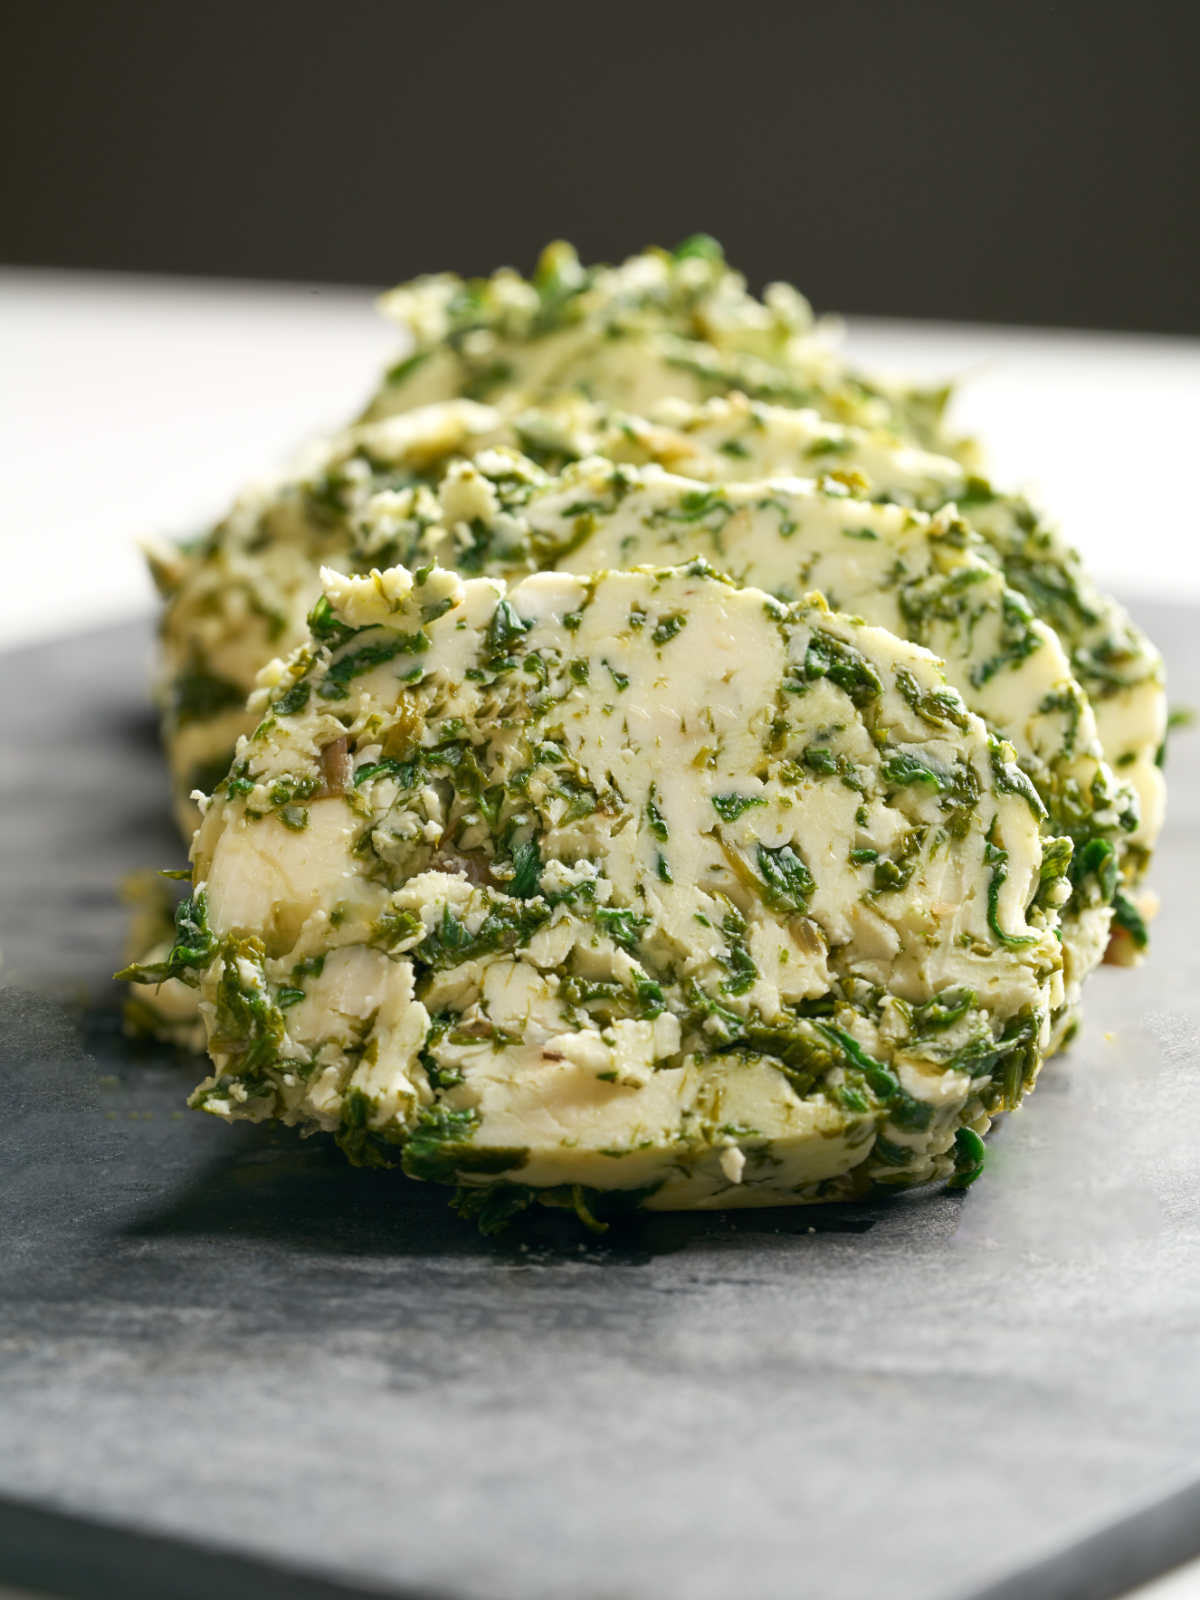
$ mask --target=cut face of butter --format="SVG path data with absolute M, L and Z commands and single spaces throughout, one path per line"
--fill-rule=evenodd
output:
M 937 516 L 863 499 L 838 477 L 713 485 L 592 457 L 553 477 L 506 448 L 484 447 L 473 464 L 460 460 L 447 467 L 436 494 L 409 476 L 451 439 L 502 437 L 500 421 L 484 407 L 438 407 L 354 430 L 314 477 L 293 479 L 271 514 L 293 519 L 266 548 L 274 571 L 291 573 L 293 617 L 312 596 L 318 552 L 342 546 L 352 568 L 401 558 L 511 575 L 556 566 L 579 572 L 702 556 L 736 579 L 789 599 L 814 588 L 833 603 L 936 651 L 971 708 L 1013 744 L 1048 813 L 1048 832 L 1072 839 L 1071 902 L 1065 911 L 1066 1005 L 1054 1028 L 1056 1044 L 1072 1021 L 1083 980 L 1105 953 L 1120 874 L 1134 877 L 1141 862 L 1136 796 L 1106 764 L 1092 710 L 1058 638 L 989 560 L 994 549 L 948 512 Z M 830 427 L 811 414 L 779 413 L 737 400 L 695 409 L 676 406 L 670 432 L 686 419 L 694 464 L 714 465 L 725 443 L 753 436 L 764 462 L 817 449 Z M 178 602 L 173 632 L 180 637 L 183 611 L 211 627 L 229 586 L 216 574 L 244 548 L 262 561 L 256 538 L 245 542 L 230 526 L 227 555 Z M 354 513 L 332 526 L 313 507 L 333 466 L 358 487 Z M 578 406 L 563 409 L 575 434 L 633 448 L 631 428 Z M 899 451 L 911 482 L 926 482 L 939 458 Z M 405 490 L 371 489 L 385 473 L 406 475 Z M 861 441 L 874 467 L 883 472 L 883 446 Z M 661 429 L 648 435 L 664 454 L 672 454 Z M 883 482 L 893 493 L 901 464 Z
M 983 556 L 969 529 L 948 513 L 933 517 L 896 506 L 861 502 L 833 479 L 819 485 L 791 478 L 707 488 L 653 468 L 630 469 L 596 459 L 569 469 L 559 480 L 498 510 L 496 517 L 511 565 L 556 566 L 577 572 L 703 557 L 736 580 L 789 600 L 816 589 L 832 604 L 931 649 L 946 661 L 948 676 L 972 709 L 1012 744 L 1048 815 L 1049 832 L 1074 841 L 1071 901 L 1064 915 L 1068 1009 L 1077 1005 L 1081 983 L 1105 953 L 1111 919 L 1111 901 L 1137 815 L 1135 798 L 1106 765 L 1088 698 L 1079 687 L 1057 636 Z M 441 491 L 444 505 L 477 493 L 478 468 L 462 462 L 451 469 Z M 471 536 L 492 549 L 491 525 L 476 516 Z
M 195 906 L 207 929 L 192 963 L 215 1069 L 193 1102 L 222 1116 L 281 1119 L 333 1132 L 356 1159 L 399 1160 L 412 1175 L 513 1192 L 580 1185 L 661 1207 L 802 1202 L 927 1181 L 952 1172 L 958 1129 L 979 1129 L 1031 1087 L 1062 995 L 1062 956 L 1043 825 L 1011 762 L 923 650 L 808 601 L 787 605 L 692 566 L 582 577 L 546 572 L 513 585 L 399 568 L 356 579 L 328 573 L 309 648 L 264 673 L 260 724 L 211 802 L 194 846 Z

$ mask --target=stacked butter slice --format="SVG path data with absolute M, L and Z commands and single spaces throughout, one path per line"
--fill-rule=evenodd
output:
M 171 947 L 139 974 L 160 987 L 141 1007 L 185 1026 L 184 984 L 195 992 L 214 1068 L 193 1103 L 226 1117 L 271 1118 L 333 1133 L 349 1155 L 457 1185 L 459 1206 L 492 1227 L 536 1198 L 595 1219 L 614 1206 L 707 1207 L 837 1199 L 979 1171 L 989 1119 L 1017 1104 L 1076 1021 L 1083 982 L 1108 951 L 1130 959 L 1146 941 L 1136 895 L 1161 822 L 1164 695 L 1160 656 L 1035 508 L 983 480 L 940 422 L 944 397 L 849 371 L 796 292 L 776 285 L 757 301 L 708 239 L 587 270 L 565 245 L 547 250 L 532 280 L 428 278 L 386 297 L 408 343 L 359 421 L 241 499 L 204 542 L 153 558 L 164 597 L 162 704 L 181 825 L 194 834 L 194 881 Z

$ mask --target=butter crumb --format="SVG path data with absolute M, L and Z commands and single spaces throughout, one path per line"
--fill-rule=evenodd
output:
M 736 1146 L 728 1146 L 720 1152 L 719 1163 L 722 1171 L 727 1179 L 732 1183 L 737 1184 L 741 1183 L 746 1163 L 745 1154 Z

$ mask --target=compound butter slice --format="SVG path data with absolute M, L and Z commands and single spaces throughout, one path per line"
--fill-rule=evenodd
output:
M 354 579 L 328 573 L 310 647 L 264 673 L 263 720 L 214 796 L 196 840 L 188 952 L 175 966 L 198 984 L 214 1070 L 193 1103 L 225 1117 L 271 1118 L 332 1132 L 356 1159 L 398 1160 L 411 1175 L 461 1183 L 480 1206 L 608 1192 L 654 1208 L 825 1200 L 942 1177 L 976 1156 L 978 1131 L 1031 1087 L 1062 995 L 1062 958 L 1043 828 L 993 739 L 922 649 L 808 601 L 786 605 L 693 566 L 582 577 L 543 573 L 513 585 L 399 568 Z

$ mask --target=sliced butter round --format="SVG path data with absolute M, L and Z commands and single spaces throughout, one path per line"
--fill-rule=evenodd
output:
M 577 576 L 543 573 L 514 584 L 399 568 L 354 579 L 328 573 L 309 648 L 264 673 L 260 723 L 212 800 L 196 840 L 191 961 L 215 1069 L 193 1101 L 213 1113 L 327 1129 L 359 1160 L 397 1160 L 412 1174 L 510 1194 L 614 1191 L 645 1206 L 685 1207 L 825 1200 L 949 1175 L 959 1148 L 1032 1085 L 1062 993 L 1062 956 L 1043 825 L 1011 762 L 922 649 L 807 600 L 785 605 L 695 563 L 683 568 Z

